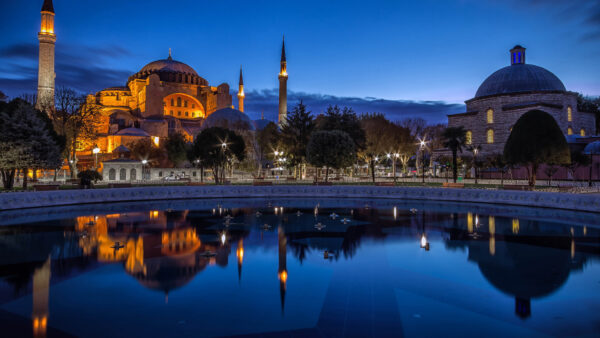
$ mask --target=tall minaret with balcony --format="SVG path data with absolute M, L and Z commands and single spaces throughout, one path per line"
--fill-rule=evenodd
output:
M 47 111 L 54 108 L 55 74 L 55 48 L 56 36 L 54 30 L 54 17 L 55 15 L 52 0 L 44 0 L 41 12 L 41 29 L 38 34 L 39 44 L 38 85 L 36 108 L 42 110 Z
M 287 66 L 285 50 L 285 42 L 283 39 L 281 58 L 279 78 L 279 109 L 278 122 L 279 126 L 286 124 L 287 116 L 287 81 L 288 77 L 287 70 Z
M 244 91 L 243 77 L 242 72 L 242 67 L 240 67 L 239 87 L 238 94 L 238 107 L 239 111 L 244 112 L 244 100 L 245 96 Z

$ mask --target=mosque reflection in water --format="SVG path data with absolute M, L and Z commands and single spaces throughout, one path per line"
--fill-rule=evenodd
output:
M 301 262 L 310 254 L 317 253 L 334 265 L 340 260 L 351 260 L 359 254 L 362 240 L 411 242 L 426 254 L 435 250 L 466 251 L 468 260 L 477 265 L 484 278 L 498 290 L 514 299 L 514 314 L 521 319 L 532 315 L 531 300 L 548 296 L 563 286 L 572 271 L 582 271 L 588 259 L 598 259 L 597 243 L 600 235 L 597 228 L 580 225 L 562 225 L 535 220 L 523 220 L 502 216 L 491 216 L 472 213 L 442 213 L 394 207 L 390 210 L 371 208 L 367 205 L 359 208 L 327 209 L 316 206 L 312 209 L 296 209 L 270 206 L 258 209 L 246 208 L 228 209 L 218 205 L 206 211 L 188 210 L 157 210 L 88 216 L 46 224 L 25 225 L 2 230 L 0 236 L 2 256 L 0 278 L 14 287 L 14 294 L 0 294 L 0 301 L 5 302 L 23 295 L 31 284 L 33 335 L 39 337 L 45 336 L 49 318 L 48 308 L 51 279 L 64 280 L 105 263 L 121 263 L 125 272 L 146 288 L 162 292 L 168 304 L 169 293 L 176 292 L 211 266 L 227 267 L 231 255 L 236 261 L 238 278 L 241 284 L 244 261 L 244 240 L 250 240 L 252 246 L 260 246 L 261 241 L 276 241 L 278 264 L 271 278 L 278 278 L 281 310 L 284 314 L 287 284 L 289 278 L 287 266 L 288 255 Z

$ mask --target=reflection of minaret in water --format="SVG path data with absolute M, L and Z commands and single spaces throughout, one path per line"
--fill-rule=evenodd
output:
M 281 311 L 283 315 L 285 304 L 285 298 L 287 277 L 288 277 L 286 262 L 286 258 L 287 240 L 282 226 L 279 226 L 278 231 L 278 241 L 279 257 L 278 276 L 280 283 Z
M 33 281 L 32 300 L 33 298 L 32 313 L 33 337 L 45 337 L 47 328 L 48 312 L 49 285 L 51 273 L 51 260 L 49 256 L 43 266 L 35 270 L 33 276 Z
M 242 272 L 242 268 L 244 253 L 243 243 L 243 239 L 240 239 L 238 242 L 237 250 L 236 252 L 238 268 L 238 277 L 240 284 L 241 282 Z

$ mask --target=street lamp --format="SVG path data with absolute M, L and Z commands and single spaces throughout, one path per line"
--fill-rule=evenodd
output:
M 97 169 L 98 165 L 98 154 L 100 151 L 100 147 L 99 149 L 96 145 L 96 147 L 94 147 L 92 151 L 95 156 L 95 164 L 94 168 Z
M 144 182 L 145 178 L 145 165 L 149 162 L 145 159 L 144 159 L 141 161 L 142 165 L 142 179 Z
M 424 156 L 425 150 L 426 141 L 423 139 L 424 140 L 420 140 L 420 145 L 422 165 L 422 182 L 424 185 L 425 181 L 425 160 Z

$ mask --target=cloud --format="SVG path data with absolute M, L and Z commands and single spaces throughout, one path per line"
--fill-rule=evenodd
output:
M 580 25 L 582 29 L 578 32 L 581 41 L 591 41 L 595 42 L 600 39 L 600 1 L 594 0 L 512 0 L 512 4 L 518 7 L 526 6 L 531 7 L 537 11 L 551 12 L 558 23 L 566 20 L 573 21 Z M 495 2 L 505 3 L 505 0 L 491 0 Z
M 128 70 L 117 70 L 112 66 L 118 58 L 132 55 L 129 51 L 121 47 L 115 46 L 109 46 L 105 48 L 100 48 L 87 46 L 61 45 L 56 50 L 56 85 L 69 87 L 84 93 L 91 93 L 110 86 L 124 85 L 127 79 L 133 72 Z M 34 44 L 16 44 L 0 49 L 0 58 L 11 61 L 0 64 L 0 90 L 12 97 L 18 96 L 24 93 L 35 93 L 37 89 L 38 57 L 38 46 Z
M 288 110 L 302 101 L 314 115 L 324 112 L 329 105 L 347 106 L 353 108 L 358 114 L 375 112 L 384 114 L 387 118 L 393 121 L 411 117 L 420 117 L 433 123 L 448 121 L 445 115 L 464 112 L 465 106 L 461 104 L 454 104 L 441 101 L 388 100 L 379 98 L 367 97 L 343 97 L 330 95 L 298 92 L 288 92 Z M 278 112 L 278 89 L 273 89 L 246 92 L 245 111 L 254 119 L 258 119 L 263 111 L 265 118 L 276 121 Z

